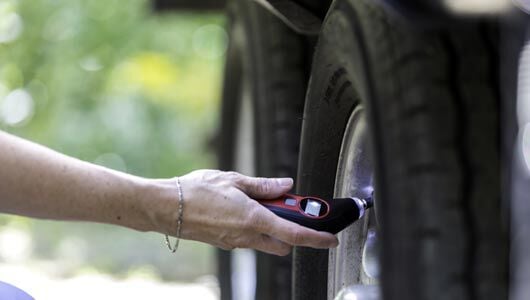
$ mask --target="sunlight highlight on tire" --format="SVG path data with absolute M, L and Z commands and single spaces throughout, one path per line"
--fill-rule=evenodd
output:
M 527 173 L 530 174 L 530 45 L 526 44 L 521 52 L 519 61 L 518 80 L 519 81 L 517 93 L 517 113 L 519 128 L 521 128 L 519 142 L 520 152 L 519 152 L 525 162 Z

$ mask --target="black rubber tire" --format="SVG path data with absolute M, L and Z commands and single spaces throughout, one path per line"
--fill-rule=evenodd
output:
M 236 150 L 237 128 L 238 122 L 237 118 L 240 102 L 242 73 L 241 46 L 237 45 L 235 38 L 231 33 L 227 51 L 224 75 L 220 121 L 220 131 L 216 140 L 218 164 L 219 169 L 227 171 L 234 169 L 235 161 L 234 154 Z M 220 300 L 233 300 L 232 283 L 231 252 L 219 248 L 216 252 L 217 264 L 217 277 L 219 282 L 220 292 Z M 233 30 L 234 24 L 234 20 L 233 16 L 229 15 L 229 30 Z
M 304 115 L 297 192 L 331 198 L 343 133 L 351 112 L 356 105 L 364 104 L 371 133 L 375 168 L 377 214 L 380 225 L 382 273 L 381 283 L 384 299 L 474 299 L 507 299 L 508 259 L 507 220 L 503 220 L 501 205 L 499 93 L 498 58 L 493 21 L 475 20 L 456 23 L 435 30 L 425 31 L 391 15 L 372 0 L 336 0 L 326 18 L 314 58 Z M 327 279 L 327 252 L 297 247 L 294 254 L 294 299 L 326 299 Z
M 239 24 L 243 30 L 244 37 L 238 42 L 231 38 L 234 43 L 230 44 L 225 75 L 225 89 L 223 99 L 220 152 L 221 168 L 225 170 L 233 170 L 235 161 L 234 157 L 236 136 L 237 114 L 241 101 L 239 93 L 240 85 L 243 76 L 250 78 L 252 99 L 255 110 L 253 114 L 254 120 L 256 153 L 255 164 L 256 176 L 271 177 L 296 177 L 300 134 L 305 93 L 308 77 L 307 63 L 311 55 L 305 55 L 307 46 L 306 39 L 296 34 L 275 17 L 253 1 L 235 0 L 229 4 L 229 14 L 232 25 Z M 281 299 L 289 300 L 291 296 L 291 274 L 292 256 L 277 257 L 262 253 L 257 253 L 257 273 L 256 300 Z M 226 268 L 226 253 L 221 252 L 221 265 L 225 266 L 219 272 L 225 290 L 230 289 L 226 276 L 231 273 Z M 222 299 L 230 299 L 231 293 L 224 293 L 222 288 Z

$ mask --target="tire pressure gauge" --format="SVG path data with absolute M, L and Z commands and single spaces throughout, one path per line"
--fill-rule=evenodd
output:
M 373 206 L 373 201 L 371 197 L 365 199 L 353 197 L 349 198 L 337 198 L 330 200 L 326 200 L 316 197 L 310 197 L 291 194 L 286 194 L 281 197 L 276 199 L 257 200 L 264 206 L 280 217 L 307 227 L 320 231 L 324 231 L 336 234 L 354 222 L 362 217 L 367 209 Z

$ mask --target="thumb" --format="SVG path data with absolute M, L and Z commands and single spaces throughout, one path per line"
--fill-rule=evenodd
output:
M 250 177 L 244 176 L 245 178 L 239 182 L 238 188 L 244 192 L 249 196 L 253 198 L 270 199 L 280 196 L 288 192 L 292 188 L 293 184 L 293 178 L 270 178 Z

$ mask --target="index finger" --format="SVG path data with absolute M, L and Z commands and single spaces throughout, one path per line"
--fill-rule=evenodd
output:
M 338 244 L 338 239 L 332 234 L 327 232 L 317 231 L 300 225 L 277 216 L 273 213 L 264 207 L 261 207 L 255 215 L 255 221 L 254 223 L 257 230 L 263 233 L 274 237 L 277 239 L 294 246 L 303 246 L 323 249 L 336 247 Z

